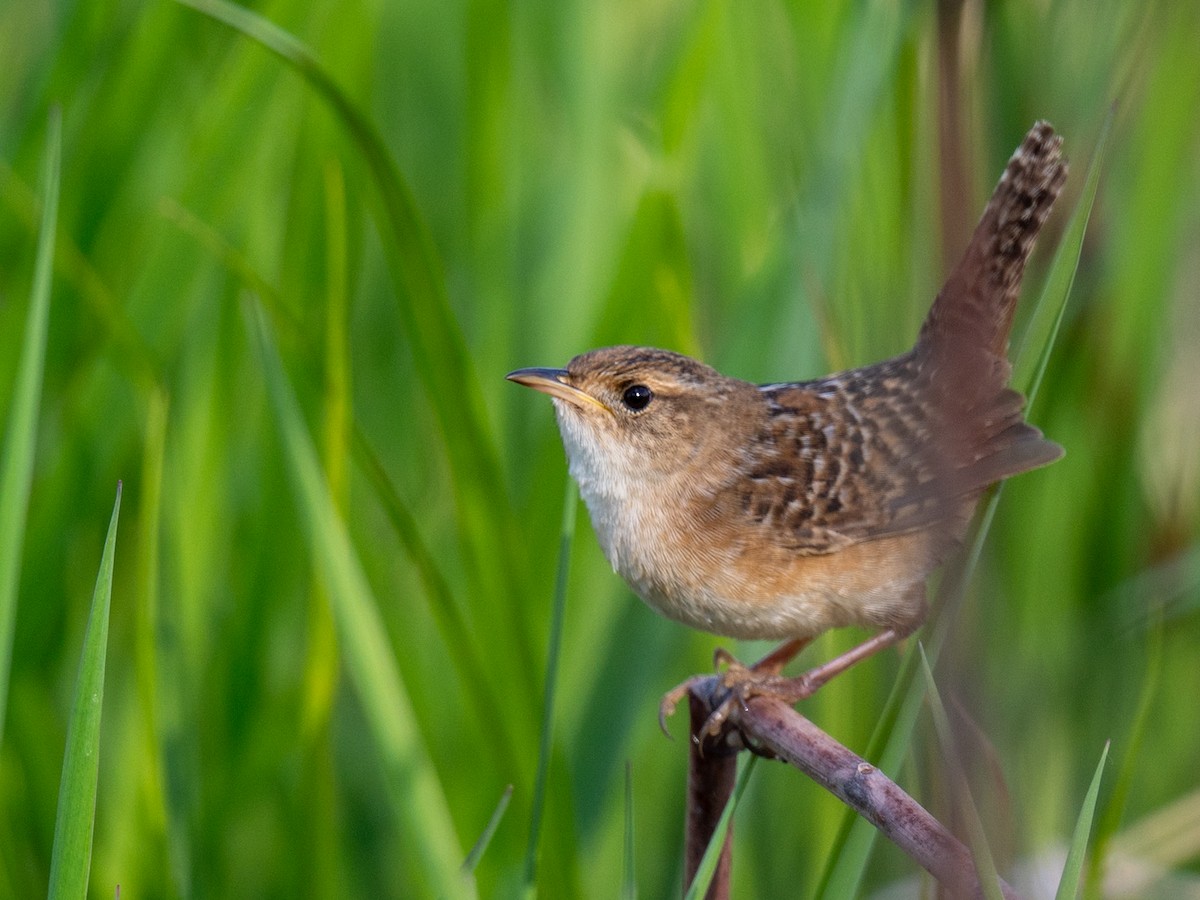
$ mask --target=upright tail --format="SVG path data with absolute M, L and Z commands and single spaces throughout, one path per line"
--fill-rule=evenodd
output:
M 1006 386 L 1012 371 L 1006 350 L 1024 270 L 1035 240 L 1066 180 L 1067 165 L 1061 154 L 1061 139 L 1045 121 L 1034 125 L 1008 163 L 963 256 L 938 295 L 923 326 L 915 350 L 927 403 L 937 421 L 943 465 L 955 496 L 977 493 L 993 482 L 1053 461 L 1062 455 L 1062 449 L 1023 419 L 1024 397 Z
M 1001 360 L 1006 357 L 1008 340 L 1025 266 L 1036 238 L 1066 180 L 1067 164 L 1061 153 L 1061 138 L 1046 121 L 1037 121 L 1009 161 L 962 258 L 939 293 L 921 329 L 918 346 L 928 351 L 936 348 L 958 354 L 971 350 L 982 350 Z

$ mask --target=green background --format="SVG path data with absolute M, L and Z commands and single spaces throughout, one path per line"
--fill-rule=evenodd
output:
M 1113 872 L 1129 857 L 1193 880 L 1200 855 L 1200 664 L 1200 55 L 1199 3 L 650 2 L 261 2 L 254 9 L 304 42 L 388 154 L 375 158 L 296 69 L 224 24 L 171 2 L 0 3 L 0 423 L 7 427 L 32 282 L 48 109 L 63 108 L 63 176 L 49 328 L 0 764 L 0 896 L 39 896 L 48 878 L 68 713 L 95 575 L 118 478 L 125 486 L 114 573 L 91 894 L 122 897 L 425 896 L 473 844 L 510 783 L 513 798 L 476 872 L 481 895 L 511 895 L 523 886 L 566 471 L 548 402 L 502 380 L 516 366 L 558 365 L 589 347 L 621 341 L 669 346 L 756 382 L 812 377 L 905 350 L 1008 156 L 1035 118 L 1054 122 L 1074 167 L 1027 277 L 1023 313 L 1039 294 L 1111 107 L 1112 135 L 1065 320 L 1030 418 L 1068 449 L 1063 462 L 1011 482 L 937 674 L 952 709 L 1000 871 L 1057 866 L 1105 740 L 1114 742 L 1099 809 Z M 708 664 L 718 640 L 659 619 L 635 599 L 602 559 L 581 506 L 571 564 L 537 883 L 542 897 L 614 896 L 625 880 L 628 812 L 638 893 L 655 898 L 679 891 L 686 745 L 657 731 L 658 695 Z M 760 764 L 737 818 L 736 896 L 804 896 L 815 890 L 843 816 L 839 805 L 793 770 Z M 898 667 L 891 652 L 841 678 L 803 706 L 807 716 L 862 753 Z M 954 807 L 930 723 L 923 717 L 899 780 L 949 821 Z M 882 845 L 864 874 L 868 889 L 913 876 L 913 864 Z M 822 659 L 864 637 L 853 631 L 823 637 L 805 659 Z M 318 450 L 323 481 L 303 467 L 309 442 Z

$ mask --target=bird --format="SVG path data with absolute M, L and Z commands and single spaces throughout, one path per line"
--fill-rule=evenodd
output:
M 568 462 L 603 552 L 613 568 L 649 606 L 669 619 L 728 638 L 782 640 L 779 648 L 749 667 L 719 649 L 727 696 L 704 728 L 713 735 L 736 703 L 756 694 L 773 694 L 794 705 L 845 669 L 912 634 L 927 618 L 927 580 L 962 545 L 981 494 L 998 481 L 1052 463 L 1065 451 L 1024 419 L 1025 397 L 1009 386 L 1008 342 L 1026 263 L 1068 175 L 1060 137 L 1046 121 L 1037 121 L 1010 158 L 961 258 L 933 302 L 911 350 L 893 358 L 808 381 L 753 385 L 674 351 L 631 345 L 604 347 L 577 355 L 563 368 L 522 368 L 505 377 L 551 397 Z M 818 634 L 848 625 L 876 630 L 871 638 L 797 677 L 783 677 L 782 668 Z M 659 723 L 664 723 L 695 678 L 663 696 Z

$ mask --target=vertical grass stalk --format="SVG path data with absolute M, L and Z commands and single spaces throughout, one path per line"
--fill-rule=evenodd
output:
M 49 900 L 82 900 L 86 897 L 90 871 L 94 819 L 98 784 L 100 732 L 114 555 L 122 489 L 119 482 L 98 574 L 83 644 L 80 666 L 67 736 L 59 793 L 48 893 Z
M 0 459 L 0 747 L 3 743 L 21 558 L 29 494 L 31 486 L 38 419 L 37 411 L 44 371 L 50 291 L 57 225 L 61 156 L 61 113 L 56 106 L 49 115 L 42 177 L 43 189 L 42 216 L 38 239 L 34 275 L 20 367 L 16 378 L 3 455 Z
M 553 601 L 546 669 L 538 763 L 536 774 L 524 871 L 524 881 L 527 894 L 535 893 L 537 858 L 553 734 L 553 715 L 564 621 L 571 546 L 573 541 L 577 511 L 578 496 L 574 481 L 566 482 L 558 562 Z

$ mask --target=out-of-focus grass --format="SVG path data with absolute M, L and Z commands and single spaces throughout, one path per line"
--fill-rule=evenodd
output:
M 33 472 L 38 416 L 44 371 L 60 184 L 61 148 L 61 111 L 55 106 L 49 117 L 42 182 L 41 217 L 37 233 L 36 256 L 27 320 L 23 332 L 19 367 L 16 372 L 0 450 L 0 746 L 3 742 L 5 716 L 9 692 L 18 588 L 25 529 Z
M 0 895 L 35 896 L 48 884 L 59 768 L 45 747 L 62 747 L 105 505 L 118 477 L 134 510 L 117 547 L 91 887 L 132 896 L 414 896 L 431 885 L 372 734 L 380 714 L 351 683 L 350 643 L 334 635 L 309 505 L 295 503 L 288 443 L 271 412 L 264 369 L 238 300 L 249 286 L 269 305 L 303 430 L 322 455 L 319 473 L 380 611 L 377 639 L 392 659 L 453 833 L 443 846 L 472 847 L 511 782 L 513 798 L 473 873 L 483 896 L 520 890 L 528 836 L 565 467 L 548 405 L 502 380 L 517 365 L 557 364 L 600 341 L 653 342 L 699 354 L 733 374 L 761 381 L 805 377 L 904 349 L 948 266 L 939 243 L 937 10 L 930 4 L 627 3 L 590 5 L 263 3 L 254 10 L 304 43 L 392 160 L 373 158 L 322 93 L 262 47 L 189 8 L 101 2 L 0 5 L 0 425 L 12 419 L 34 263 L 46 110 L 63 105 L 63 172 L 55 274 L 0 767 Z M 1017 141 L 1037 117 L 1063 131 L 1074 174 L 1027 278 L 1027 314 L 1112 102 L 1117 109 L 1099 193 L 1064 322 L 1031 418 L 1069 451 L 1062 463 L 1009 483 L 937 675 L 947 706 L 970 716 L 1002 773 L 967 770 L 1001 875 L 1068 842 L 1101 745 L 1110 738 L 1126 822 L 1148 820 L 1195 790 L 1200 738 L 1191 691 L 1139 692 L 1142 684 L 1193 684 L 1200 641 L 1195 565 L 1200 507 L 1196 406 L 1200 226 L 1199 13 L 1194 4 L 1157 5 L 1133 16 L 1121 4 L 1063 3 L 970 6 L 959 55 L 972 219 Z M 657 733 L 659 693 L 707 664 L 715 640 L 660 620 L 630 597 L 600 556 L 581 511 L 574 547 L 537 872 L 543 897 L 610 896 L 619 889 L 631 831 L 638 893 L 652 897 L 680 890 L 684 748 Z M 734 876 L 738 896 L 796 895 L 814 889 L 842 819 L 838 804 L 781 766 L 760 766 L 737 811 Z M 806 712 L 850 747 L 865 748 L 897 668 L 894 654 L 850 672 L 805 705 Z M 943 789 L 924 718 L 901 779 L 937 809 Z M 881 845 L 868 862 L 864 890 L 912 872 L 911 864 Z M 840 633 L 820 640 L 812 655 L 832 653 L 862 636 Z M 1157 656 L 1151 651 L 1158 602 L 1171 601 Z M 626 824 L 624 760 L 632 767 L 632 828 Z M 1171 853 L 1184 876 L 1200 850 Z M 393 216 L 408 201 L 408 244 Z M 380 185 L 389 164 L 406 194 Z

